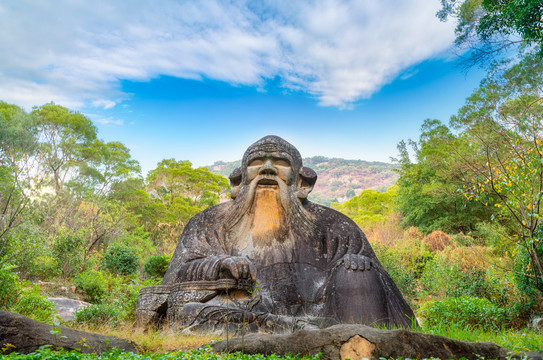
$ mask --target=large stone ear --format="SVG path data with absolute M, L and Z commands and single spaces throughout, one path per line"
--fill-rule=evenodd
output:
M 239 193 L 241 183 L 242 179 L 242 172 L 240 167 L 236 168 L 236 170 L 235 168 L 229 176 L 229 178 L 231 189 L 231 199 L 235 199 Z
M 297 197 L 302 200 L 306 199 L 312 190 L 317 179 L 317 175 L 315 171 L 310 168 L 306 167 L 302 167 L 299 171 Z

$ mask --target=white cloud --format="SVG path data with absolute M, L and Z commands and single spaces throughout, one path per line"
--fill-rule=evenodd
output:
M 104 109 L 108 109 L 113 108 L 116 104 L 115 102 L 110 100 L 104 99 L 99 99 L 101 100 L 96 100 L 92 102 L 92 106 L 95 107 L 101 107 Z
M 120 126 L 124 125 L 124 121 L 110 116 L 105 117 L 101 115 L 94 114 L 88 113 L 83 114 L 94 122 L 99 123 L 105 125 L 115 125 Z
M 304 91 L 318 98 L 322 105 L 345 106 L 361 98 L 369 96 L 409 66 L 440 53 L 449 47 L 453 39 L 452 24 L 439 22 L 435 15 L 440 3 L 436 0 L 322 1 L 276 1 L 269 5 L 255 5 L 251 2 L 191 1 L 164 0 L 159 2 L 122 0 L 73 1 L 61 0 L 54 3 L 19 0 L 0 5 L 0 33 L 10 35 L 0 37 L 0 99 L 27 107 L 51 101 L 74 108 L 91 105 L 108 109 L 130 97 L 121 91 L 119 79 L 145 81 L 161 75 L 198 79 L 203 76 L 229 83 L 260 86 L 268 79 L 279 76 L 284 87 Z

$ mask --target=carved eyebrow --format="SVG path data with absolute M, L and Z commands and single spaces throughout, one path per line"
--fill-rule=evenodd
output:
M 288 163 L 289 164 L 291 164 L 291 162 L 289 158 L 282 156 L 272 156 L 272 160 L 277 161 L 284 161 Z

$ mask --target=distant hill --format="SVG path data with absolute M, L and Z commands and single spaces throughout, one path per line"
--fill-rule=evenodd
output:
M 322 156 L 316 156 L 303 159 L 304 166 L 309 167 L 316 171 L 318 177 L 317 182 L 313 191 L 308 198 L 312 201 L 324 205 L 329 206 L 331 202 L 343 202 L 359 194 L 366 189 L 370 189 L 378 191 L 384 191 L 393 184 L 398 179 L 398 174 L 393 171 L 394 165 L 388 163 L 378 162 L 371 162 L 359 160 L 349 160 L 338 158 L 329 158 Z M 240 166 L 241 161 L 227 162 L 219 161 L 208 167 L 210 171 L 227 177 L 235 168 Z

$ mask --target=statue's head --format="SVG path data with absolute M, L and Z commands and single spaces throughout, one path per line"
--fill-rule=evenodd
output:
M 232 198 L 236 198 L 242 187 L 247 187 L 253 191 L 260 187 L 265 187 L 276 186 L 284 189 L 290 193 L 295 193 L 300 200 L 304 200 L 312 190 L 317 178 L 316 172 L 306 167 L 303 167 L 302 158 L 299 152 L 294 146 L 278 136 L 271 135 L 263 138 L 252 144 L 245 152 L 242 159 L 241 167 L 234 170 L 230 176 Z

